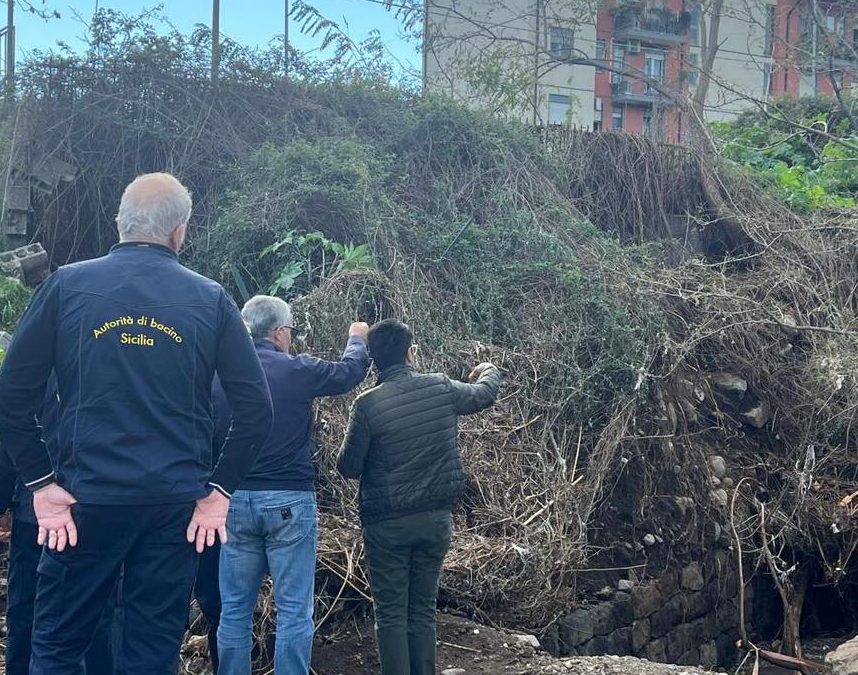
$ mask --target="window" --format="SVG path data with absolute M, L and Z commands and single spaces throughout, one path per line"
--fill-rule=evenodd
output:
M 650 52 L 646 54 L 645 65 L 645 72 L 648 78 L 660 81 L 663 81 L 664 77 L 664 54 Z
M 555 27 L 551 27 L 549 33 L 550 40 L 549 49 L 552 56 L 561 60 L 571 60 L 574 47 L 574 30 L 569 28 Z
M 691 44 L 694 45 L 699 45 L 700 39 L 700 8 L 694 8 L 689 15 L 689 28 Z
M 613 50 L 613 65 L 614 69 L 621 72 L 612 72 L 612 82 L 617 82 L 624 78 L 623 77 L 622 73 L 625 69 L 625 64 L 626 50 L 624 46 L 616 45 L 615 43 Z
M 645 111 L 643 115 L 643 134 L 646 136 L 650 136 L 652 132 L 652 117 L 650 111 Z
M 696 52 L 691 52 L 689 55 L 687 80 L 690 87 L 696 87 L 699 80 L 699 54 Z
M 768 56 L 772 55 L 773 51 L 775 27 L 775 19 L 776 5 L 766 5 L 765 40 L 764 54 Z
M 623 110 L 620 106 L 619 108 L 615 108 L 612 112 L 612 129 L 617 130 L 623 129 Z
M 569 95 L 549 94 L 548 124 L 555 125 L 564 124 L 568 122 L 570 107 L 570 99 Z
M 607 41 L 604 39 L 597 39 L 596 43 L 595 54 L 595 59 L 600 62 L 604 62 L 607 57 Z
M 594 114 L 593 131 L 601 131 L 603 126 L 602 119 L 603 121 L 603 102 L 601 98 L 595 96 L 594 101 Z

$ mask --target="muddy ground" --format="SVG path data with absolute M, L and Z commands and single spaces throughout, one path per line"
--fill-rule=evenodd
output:
M 692 668 L 650 663 L 632 658 L 607 657 L 555 659 L 524 642 L 517 634 L 478 625 L 459 616 L 443 613 L 438 615 L 438 671 L 462 669 L 454 675 L 548 675 L 552 673 L 568 673 L 572 675 L 655 675 L 677 674 L 696 675 L 705 671 Z M 352 622 L 338 628 L 334 633 L 317 638 L 314 656 L 314 670 L 319 675 L 378 675 L 379 667 L 370 620 Z

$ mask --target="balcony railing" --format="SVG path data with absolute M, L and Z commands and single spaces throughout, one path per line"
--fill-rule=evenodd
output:
M 616 103 L 623 103 L 633 105 L 652 105 L 660 96 L 659 92 L 648 82 L 622 78 L 616 80 L 611 84 L 612 92 L 612 100 Z
M 643 10 L 636 6 L 622 6 L 617 11 L 615 18 L 615 38 L 622 40 L 633 39 L 656 44 L 678 44 L 682 42 L 689 26 L 690 17 L 687 12 L 676 13 L 661 9 Z

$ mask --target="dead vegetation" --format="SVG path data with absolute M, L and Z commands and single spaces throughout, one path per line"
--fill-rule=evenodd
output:
M 41 153 L 60 156 L 80 168 L 78 180 L 35 206 L 32 235 L 46 242 L 56 262 L 97 254 L 109 246 L 114 198 L 135 173 L 167 167 L 191 185 L 200 208 L 191 251 L 195 266 L 225 282 L 237 295 L 268 288 L 289 261 L 303 265 L 291 291 L 314 353 L 335 356 L 350 320 L 398 316 L 415 326 L 423 368 L 462 377 L 476 361 L 491 359 L 503 369 L 506 382 L 497 408 L 462 423 L 461 445 L 470 478 L 443 584 L 442 601 L 487 620 L 540 630 L 575 603 L 582 568 L 680 560 L 726 540 L 731 523 L 725 501 L 737 489 L 734 524 L 749 568 L 761 568 L 768 553 L 781 583 L 793 583 L 799 568 L 816 581 L 835 583 L 855 567 L 854 505 L 838 502 L 858 488 L 855 425 L 858 415 L 858 226 L 854 212 L 794 215 L 734 168 L 705 166 L 690 152 L 622 134 L 573 134 L 546 150 L 525 130 L 440 101 L 421 101 L 372 82 L 290 86 L 261 74 L 245 80 L 225 73 L 215 91 L 197 73 L 125 49 L 98 63 L 45 63 L 32 69 L 28 101 L 6 119 L 16 153 L 36 144 Z M 365 606 L 368 593 L 355 507 L 356 486 L 338 478 L 332 464 L 347 417 L 348 400 L 326 401 L 318 411 L 319 496 L 322 509 L 317 624 Z M 344 271 L 341 259 L 312 248 L 298 261 L 259 254 L 291 233 L 318 232 L 337 242 L 368 243 L 374 266 Z M 713 485 L 709 456 L 724 456 L 733 484 Z M 259 635 L 269 635 L 274 617 L 269 593 L 260 602 Z M 654 530 L 664 543 L 646 550 L 638 542 Z

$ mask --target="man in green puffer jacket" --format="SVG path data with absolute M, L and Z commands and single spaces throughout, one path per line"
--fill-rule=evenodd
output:
M 377 323 L 368 333 L 369 351 L 380 374 L 377 386 L 359 396 L 353 404 L 347 434 L 337 460 L 341 475 L 360 479 L 360 511 L 376 619 L 376 633 L 383 675 L 435 675 L 435 608 L 441 567 L 451 542 L 451 509 L 464 490 L 465 477 L 457 442 L 457 416 L 476 413 L 495 404 L 501 377 L 496 366 L 484 362 L 472 370 L 468 384 L 451 380 L 442 374 L 420 374 L 415 371 L 415 349 L 412 330 L 401 321 L 387 320 Z

